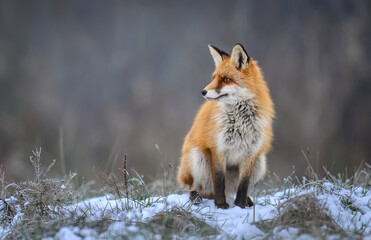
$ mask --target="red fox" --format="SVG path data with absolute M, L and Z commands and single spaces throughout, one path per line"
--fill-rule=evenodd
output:
M 183 185 L 188 187 L 190 191 L 190 200 L 195 204 L 202 203 L 202 197 L 214 199 L 216 207 L 225 209 L 229 207 L 226 201 L 226 193 L 237 192 L 234 204 L 242 208 L 253 205 L 251 199 L 247 196 L 249 185 L 255 184 L 263 178 L 266 171 L 266 154 L 270 149 L 273 135 L 272 128 L 272 120 L 274 116 L 274 109 L 268 88 L 258 64 L 247 53 L 241 44 L 236 44 L 230 55 L 209 44 L 209 49 L 216 67 L 211 82 L 201 93 L 206 100 L 200 109 L 189 132 L 186 136 L 184 141 L 178 174 L 178 181 Z

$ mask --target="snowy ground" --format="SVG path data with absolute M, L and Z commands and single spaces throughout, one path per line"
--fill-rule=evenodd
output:
M 45 239 L 63 239 L 67 240 L 80 239 L 113 239 L 125 237 L 140 239 L 163 239 L 163 233 L 150 230 L 142 223 L 148 223 L 158 212 L 170 211 L 175 207 L 190 213 L 195 217 L 207 223 L 211 228 L 216 229 L 218 233 L 208 238 L 221 239 L 262 239 L 266 238 L 283 239 L 312 239 L 312 235 L 300 233 L 298 229 L 290 227 L 276 227 L 268 232 L 260 229 L 253 223 L 253 208 L 242 209 L 233 205 L 233 200 L 228 198 L 230 208 L 225 210 L 216 208 L 212 200 L 204 199 L 203 203 L 197 206 L 191 205 L 187 194 L 172 194 L 165 197 L 152 197 L 142 201 L 135 201 L 124 199 L 114 200 L 107 196 L 89 199 L 64 209 L 67 214 L 74 212 L 74 218 L 83 217 L 83 221 L 87 224 L 62 225 L 57 231 L 41 236 Z M 256 198 L 255 221 L 269 220 L 274 218 L 278 215 L 277 207 L 284 202 L 297 196 L 310 193 L 315 196 L 328 214 L 346 233 L 349 239 L 355 237 L 371 240 L 371 192 L 369 188 L 355 187 L 348 187 L 344 188 L 328 181 L 318 181 L 307 186 L 303 185 L 266 195 Z M 0 239 L 5 239 L 11 232 L 13 227 L 19 223 L 23 214 L 19 212 L 10 225 L 0 225 Z M 93 223 L 103 219 L 110 219 L 104 231 L 100 230 Z M 173 237 L 188 238 L 192 235 L 187 235 L 183 232 L 177 232 Z M 325 238 L 339 239 L 339 235 L 333 234 Z M 201 238 L 196 233 L 194 238 Z

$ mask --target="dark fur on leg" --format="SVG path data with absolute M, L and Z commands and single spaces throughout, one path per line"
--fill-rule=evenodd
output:
M 200 205 L 198 204 L 202 203 L 202 198 L 197 191 L 191 191 L 190 194 L 190 201 L 195 205 Z
M 243 179 L 240 183 L 238 187 L 237 194 L 235 201 L 235 205 L 241 207 L 241 208 L 245 208 L 246 206 L 250 206 L 247 199 L 247 194 L 249 182 L 249 178 L 247 176 L 243 178 Z M 250 200 L 252 203 L 251 199 Z
M 217 171 L 215 174 L 215 184 L 214 182 L 215 190 L 215 205 L 219 208 L 225 209 L 229 208 L 229 206 L 227 202 L 226 203 L 225 186 L 225 176 L 223 172 L 224 171 Z

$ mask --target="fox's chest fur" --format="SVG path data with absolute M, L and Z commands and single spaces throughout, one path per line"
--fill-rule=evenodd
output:
M 263 143 L 264 139 L 264 129 L 267 124 L 266 120 L 258 116 L 258 109 L 253 99 L 238 102 L 232 105 L 219 104 L 220 113 L 216 117 L 216 122 L 219 128 L 216 139 L 217 150 L 220 152 L 225 159 L 227 165 L 234 166 L 232 165 L 237 165 L 241 162 L 257 154 Z

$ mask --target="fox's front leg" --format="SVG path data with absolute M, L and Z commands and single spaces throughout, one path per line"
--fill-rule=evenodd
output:
M 250 206 L 251 202 L 250 198 L 249 200 L 249 204 L 247 201 L 248 201 L 247 196 L 248 187 L 250 182 L 249 180 L 249 176 L 244 176 L 243 179 L 241 179 L 238 186 L 237 195 L 234 203 L 236 204 L 234 205 L 241 207 L 241 208 L 245 208 L 246 206 Z
M 217 170 L 215 173 L 215 179 L 214 183 L 215 193 L 215 205 L 219 208 L 227 209 L 229 206 L 227 202 L 226 203 L 225 186 L 225 172 L 221 170 Z
M 239 169 L 240 170 L 239 177 L 239 183 L 236 198 L 234 204 L 239 207 L 244 208 L 247 206 L 251 207 L 252 205 L 253 207 L 253 203 L 251 200 L 247 195 L 248 189 L 249 183 L 250 185 L 251 170 L 252 168 L 248 161 L 243 163 L 242 163 Z
M 226 170 L 223 163 L 219 161 L 215 166 L 214 173 L 214 187 L 215 195 L 214 193 L 215 199 L 215 204 L 218 208 L 227 209 L 229 206 L 227 202 L 226 203 L 225 186 L 225 176 Z

